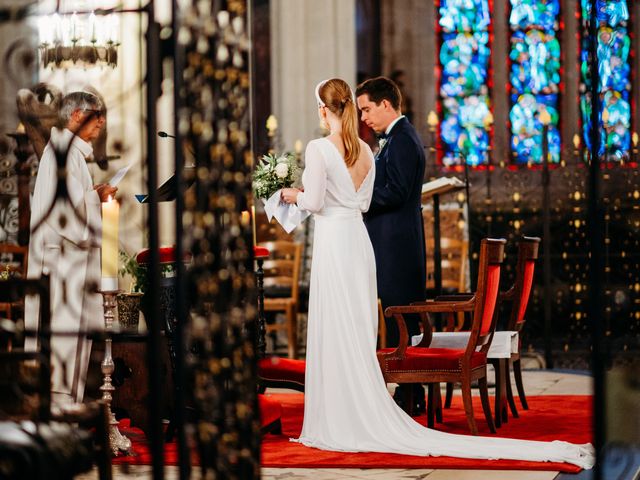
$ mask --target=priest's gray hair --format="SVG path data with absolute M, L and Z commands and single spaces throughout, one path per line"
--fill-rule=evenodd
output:
M 67 94 L 62 101 L 58 116 L 61 128 L 67 126 L 74 111 L 79 110 L 95 111 L 96 110 L 103 112 L 105 108 L 104 104 L 99 97 L 91 93 L 84 91 L 78 91 Z

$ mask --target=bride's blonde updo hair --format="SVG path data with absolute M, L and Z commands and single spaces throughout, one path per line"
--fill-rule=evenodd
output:
M 342 134 L 345 150 L 345 163 L 349 168 L 358 160 L 360 153 L 360 146 L 358 134 L 358 116 L 353 94 L 349 86 L 344 80 L 337 78 L 332 78 L 320 84 L 317 90 L 318 100 L 342 121 Z

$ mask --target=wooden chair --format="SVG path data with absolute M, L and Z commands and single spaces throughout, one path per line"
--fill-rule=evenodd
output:
M 282 358 L 275 356 L 266 357 L 265 346 L 265 335 L 266 331 L 264 313 L 264 262 L 271 255 L 267 248 L 260 246 L 254 246 L 254 258 L 257 264 L 256 275 L 258 299 L 258 312 L 256 329 L 258 352 L 258 367 L 257 371 L 258 381 L 258 393 L 264 393 L 267 387 L 278 388 L 286 388 L 304 392 L 305 384 L 306 362 L 302 360 Z
M 379 298 L 377 303 L 378 307 L 378 349 L 386 348 L 386 324 L 381 300 Z
M 470 291 L 467 283 L 469 266 L 468 263 L 468 241 L 459 238 L 449 237 L 442 237 L 440 241 L 441 249 L 442 292 L 449 294 Z M 461 312 L 456 315 L 448 315 L 443 326 L 443 331 L 456 331 L 461 329 L 465 322 L 464 312 Z M 435 292 L 434 262 L 433 255 L 427 255 L 427 280 L 426 285 L 427 291 Z M 434 248 L 434 239 L 429 237 L 426 241 L 427 247 L 427 252 L 433 252 Z
M 442 260 L 441 259 L 442 273 L 442 287 L 444 292 L 462 292 L 467 291 L 468 249 L 468 241 L 450 237 L 442 237 L 440 241 Z M 434 289 L 435 285 L 433 255 L 428 255 L 427 262 L 427 289 Z M 434 242 L 433 238 L 428 238 L 426 242 L 427 246 L 427 252 L 433 252 L 434 248 Z
M 263 261 L 265 294 L 264 303 L 264 312 L 284 312 L 286 319 L 285 325 L 276 323 L 266 326 L 267 333 L 283 329 L 287 329 L 288 345 L 288 358 L 297 358 L 297 325 L 299 276 L 302 254 L 302 244 L 283 240 L 263 243 L 259 245 L 265 247 L 270 251 L 270 258 Z
M 532 287 L 536 261 L 538 257 L 540 238 L 536 237 L 523 237 L 519 242 L 514 285 L 508 290 L 500 295 L 500 302 L 509 302 L 511 305 L 508 322 L 506 326 L 506 331 L 518 331 L 519 351 L 511 354 L 510 363 L 514 376 L 520 402 L 524 410 L 528 409 L 522 378 L 520 358 L 521 334 L 526 320 L 525 315 Z M 511 386 L 510 369 L 508 365 L 505 370 L 506 380 L 506 395 L 513 416 L 517 418 L 518 414 Z
M 487 423 L 491 432 L 496 433 L 490 408 L 487 384 L 487 360 L 486 356 L 492 340 L 496 319 L 494 313 L 499 287 L 500 269 L 503 258 L 505 239 L 482 239 L 480 250 L 478 282 L 475 294 L 469 299 L 458 301 L 429 301 L 422 304 L 406 306 L 394 306 L 386 309 L 385 314 L 396 319 L 400 333 L 400 343 L 398 347 L 379 350 L 377 354 L 381 369 L 386 382 L 403 383 L 425 383 L 429 385 L 428 413 L 427 426 L 433 427 L 436 402 L 435 397 L 436 386 L 441 382 L 458 382 L 462 384 L 462 396 L 467 419 L 471 433 L 477 435 L 478 431 L 473 412 L 471 389 L 471 382 L 477 380 L 479 385 L 483 409 Z M 432 327 L 428 318 L 429 313 L 457 313 L 460 312 L 473 312 L 472 328 L 466 348 L 462 350 L 438 348 L 428 348 L 431 341 Z M 412 313 L 420 315 L 423 325 L 423 339 L 416 347 L 408 347 L 409 339 L 403 315 Z

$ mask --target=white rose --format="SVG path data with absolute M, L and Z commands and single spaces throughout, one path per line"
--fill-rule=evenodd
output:
M 289 168 L 287 164 L 283 163 L 278 163 L 275 168 L 275 172 L 277 177 L 283 179 L 287 177 L 289 173 Z

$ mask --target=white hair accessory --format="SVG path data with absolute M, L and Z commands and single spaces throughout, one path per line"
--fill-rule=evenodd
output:
M 326 105 L 322 100 L 320 96 L 319 89 L 330 79 L 325 79 L 317 84 L 315 88 L 315 95 L 319 106 L 323 107 L 327 106 Z
M 315 88 L 315 96 L 317 100 L 319 106 L 324 107 L 326 106 L 325 102 L 321 99 L 320 94 L 320 89 L 325 83 L 329 81 L 329 79 L 325 79 L 317 84 Z M 356 104 L 356 98 L 354 92 L 353 92 L 350 87 L 349 90 L 351 94 L 351 99 L 355 106 Z

